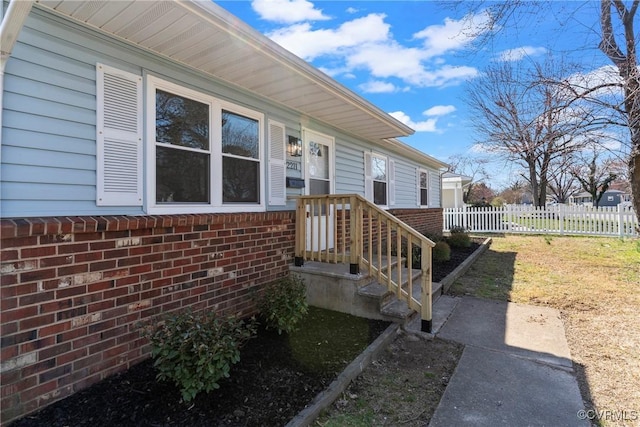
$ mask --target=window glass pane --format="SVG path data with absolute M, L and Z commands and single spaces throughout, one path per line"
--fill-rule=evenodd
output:
M 428 205 L 428 194 L 427 189 L 424 189 L 424 188 L 420 190 L 420 195 L 421 205 Z
M 374 203 L 378 205 L 386 205 L 387 203 L 386 192 L 387 186 L 386 182 L 373 181 L 374 197 Z
M 313 141 L 309 143 L 309 157 L 308 161 L 309 165 L 309 171 L 310 177 L 320 179 L 329 179 L 329 159 L 328 146 L 326 145 L 317 143 Z M 329 193 L 321 193 L 325 195 Z
M 223 110 L 222 113 L 222 152 L 229 154 L 256 159 L 259 159 L 259 144 L 258 121 Z
M 373 156 L 372 159 L 372 179 L 380 181 L 386 181 L 386 159 L 381 158 Z
M 259 162 L 230 157 L 223 157 L 223 203 L 259 203 Z
M 423 188 L 427 188 L 427 173 L 423 172 L 420 172 L 420 187 Z
M 158 142 L 204 150 L 209 150 L 209 105 L 160 90 L 156 90 L 156 141 Z
M 156 151 L 156 203 L 191 203 L 195 202 L 204 203 L 210 203 L 209 155 L 205 154 L 162 146 L 157 146 Z

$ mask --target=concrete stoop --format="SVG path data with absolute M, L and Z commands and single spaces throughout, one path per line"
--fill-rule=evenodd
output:
M 407 303 L 398 299 L 395 293 L 388 290 L 386 284 L 380 283 L 376 276 L 372 276 L 365 272 L 358 274 L 350 274 L 348 264 L 334 264 L 308 261 L 301 267 L 291 266 L 289 270 L 304 280 L 307 291 L 307 300 L 310 305 L 372 319 L 386 320 L 405 325 L 413 319 L 417 313 L 409 308 Z M 412 274 L 412 290 L 414 298 L 419 301 L 421 296 L 421 270 L 400 267 L 403 288 L 406 292 L 408 285 L 408 275 Z M 398 276 L 398 263 L 393 261 L 389 267 L 385 256 L 382 263 L 384 270 L 391 267 L 391 277 L 396 281 Z M 441 295 L 442 287 L 439 283 L 432 283 L 433 302 Z

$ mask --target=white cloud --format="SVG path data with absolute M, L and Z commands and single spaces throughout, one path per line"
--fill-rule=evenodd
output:
M 546 53 L 547 49 L 543 47 L 524 46 L 515 48 L 502 51 L 498 55 L 498 60 L 504 62 L 515 62 L 520 60 L 526 57 L 533 57 L 542 55 Z
M 417 132 L 439 132 L 436 128 L 437 119 L 433 118 L 420 122 L 414 122 L 408 115 L 401 111 L 389 113 L 389 114 L 404 124 L 412 128 Z
M 299 24 L 279 29 L 267 35 L 273 40 L 290 51 L 306 60 L 310 61 L 319 56 L 326 55 L 335 55 L 342 49 L 369 43 L 388 40 L 390 26 L 384 22 L 386 16 L 382 14 L 371 14 L 364 17 L 345 22 L 336 29 L 323 29 L 313 30 L 310 23 Z
M 568 82 L 578 88 L 587 89 L 592 89 L 602 85 L 613 84 L 611 83 L 618 84 L 622 83 L 622 79 L 616 67 L 612 65 L 608 65 L 593 70 L 587 73 L 576 73 L 568 77 Z M 608 88 L 602 90 L 604 94 L 621 94 L 621 88 Z
M 413 121 L 409 115 L 401 111 L 393 112 L 389 114 L 406 125 L 418 132 L 426 132 L 443 133 L 442 129 L 438 128 L 438 119 L 448 114 L 453 113 L 457 109 L 452 105 L 438 105 L 430 108 L 424 111 L 422 115 L 429 118 L 423 121 Z
M 465 46 L 473 40 L 480 30 L 475 30 L 472 25 L 484 26 L 488 16 L 482 14 L 456 21 L 447 18 L 442 25 L 430 26 L 414 35 L 414 39 L 424 39 L 424 43 L 414 46 L 401 44 L 392 37 L 390 24 L 385 22 L 387 15 L 380 13 L 374 13 L 347 21 L 334 28 L 316 28 L 309 22 L 300 23 L 276 29 L 267 35 L 276 42 L 293 53 L 308 61 L 313 61 L 319 58 L 330 59 L 321 69 L 334 77 L 341 75 L 352 74 L 359 70 L 369 74 L 374 81 L 395 78 L 402 80 L 407 85 L 418 87 L 439 87 L 455 85 L 479 75 L 478 70 L 471 66 L 456 66 L 448 64 L 443 58 L 434 56 Z
M 252 0 L 252 9 L 263 19 L 271 21 L 290 24 L 305 21 L 310 21 L 326 20 L 331 19 L 324 15 L 322 10 L 315 8 L 313 3 L 306 0 Z
M 475 15 L 468 15 L 458 21 L 450 18 L 445 18 L 444 23 L 436 25 L 431 25 L 413 35 L 414 39 L 424 39 L 425 55 L 429 57 L 441 55 L 445 53 L 461 49 L 467 46 L 477 38 L 481 34 L 487 30 L 491 21 L 490 15 L 485 11 Z
M 369 81 L 358 86 L 360 90 L 366 93 L 393 93 L 398 91 L 398 88 L 393 84 L 388 82 L 380 81 Z
M 397 77 L 403 80 L 409 84 L 421 87 L 433 87 L 454 84 L 476 76 L 480 73 L 474 67 L 442 65 L 434 69 L 428 69 L 425 64 L 423 52 L 419 49 L 403 47 L 394 42 L 390 43 L 374 43 L 359 47 L 356 51 L 346 58 L 347 66 L 351 68 L 362 68 L 368 70 L 374 77 L 381 78 Z
M 423 112 L 424 115 L 428 117 L 431 116 L 441 116 L 449 114 L 456 111 L 456 107 L 452 105 L 440 105 L 438 106 L 434 106 Z
M 348 7 L 346 10 L 346 12 L 350 14 L 354 14 L 358 12 L 359 10 L 353 7 Z

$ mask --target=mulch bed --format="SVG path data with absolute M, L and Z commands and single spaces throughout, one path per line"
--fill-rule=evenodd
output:
M 11 427 L 118 426 L 204 426 L 230 427 L 243 426 L 283 426 L 308 404 L 320 391 L 324 390 L 349 363 L 388 326 L 387 322 L 360 319 L 359 331 L 349 334 L 344 319 L 335 321 L 312 317 L 311 322 L 321 324 L 325 334 L 314 343 L 305 346 L 309 354 L 300 356 L 300 348 L 293 348 L 287 335 L 260 329 L 257 337 L 252 339 L 243 347 L 240 362 L 233 367 L 230 378 L 223 380 L 219 389 L 207 394 L 202 393 L 189 403 L 181 402 L 179 389 L 171 383 L 156 381 L 156 372 L 150 359 L 122 372 L 13 423 Z M 451 260 L 443 263 L 434 263 L 432 281 L 438 281 L 445 277 L 481 245 L 474 240 L 470 248 L 452 249 Z M 335 362 L 325 363 L 328 350 L 348 347 L 343 341 L 352 340 L 357 332 L 361 343 L 350 349 L 351 353 L 341 354 Z M 362 321 L 367 325 L 362 333 Z
M 327 329 L 317 341 L 304 346 L 313 353 L 308 355 L 300 354 L 300 348 L 293 348 L 287 335 L 263 329 L 242 348 L 240 362 L 233 366 L 230 377 L 222 381 L 219 389 L 209 393 L 201 393 L 190 403 L 181 402 L 179 389 L 171 383 L 156 381 L 156 372 L 150 359 L 124 371 L 13 423 L 11 427 L 36 426 L 58 427 L 69 426 L 215 426 L 219 427 L 252 426 L 283 426 L 308 404 L 320 391 L 324 390 L 349 363 L 388 326 L 388 322 L 356 318 L 359 346 L 349 349 L 332 362 L 327 362 L 327 353 L 331 348 L 346 347 L 340 340 L 353 341 L 353 337 Z M 315 322 L 347 327 L 348 320 L 325 321 L 316 315 Z M 310 359 L 321 359 L 323 363 L 305 363 Z
M 483 239 L 473 239 L 469 248 L 451 248 L 451 257 L 449 261 L 436 263 L 435 261 L 432 265 L 432 281 L 437 282 L 441 281 L 477 249 L 481 246 Z

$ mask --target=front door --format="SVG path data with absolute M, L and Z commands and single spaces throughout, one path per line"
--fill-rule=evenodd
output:
M 305 174 L 307 195 L 333 194 L 335 190 L 334 185 L 334 138 L 303 128 L 303 141 L 306 158 Z M 317 251 L 334 248 L 333 237 L 334 210 L 332 206 L 328 211 L 324 206 L 320 209 L 314 209 L 313 215 L 309 215 L 307 221 L 307 232 L 306 241 L 307 250 Z

